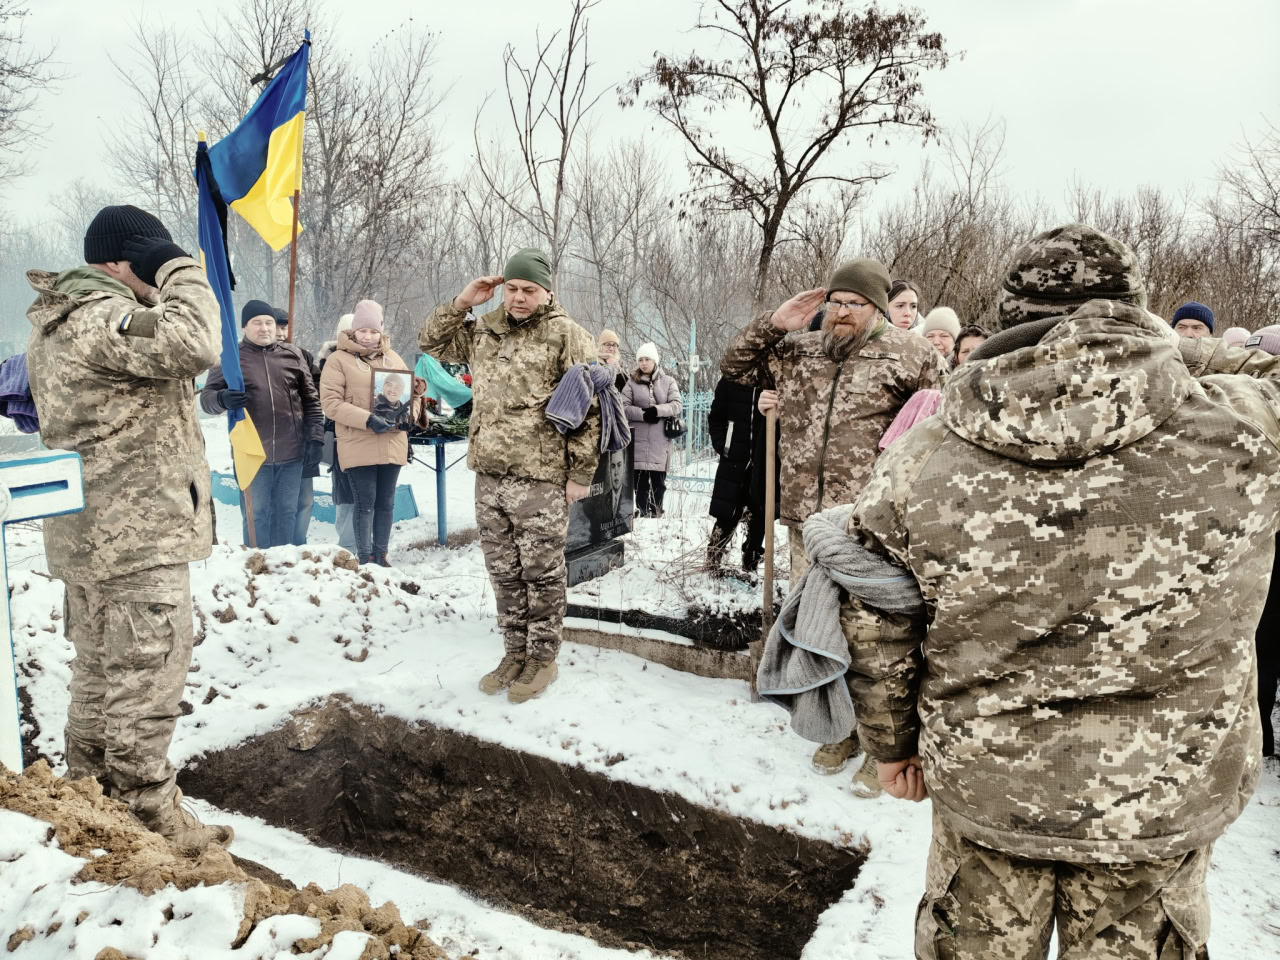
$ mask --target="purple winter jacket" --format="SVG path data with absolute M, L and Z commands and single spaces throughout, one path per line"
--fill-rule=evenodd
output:
M 624 408 L 633 433 L 634 469 L 662 472 L 667 472 L 671 443 L 664 435 L 664 418 L 678 418 L 682 412 L 681 394 L 676 379 L 662 371 L 659 365 L 650 376 L 643 374 L 636 367 L 622 390 Z M 643 418 L 644 407 L 656 406 L 659 419 L 655 424 L 646 423 Z

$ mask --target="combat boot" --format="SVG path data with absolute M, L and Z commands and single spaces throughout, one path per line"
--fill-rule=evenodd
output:
M 211 844 L 229 846 L 234 836 L 234 830 L 228 825 L 206 825 L 181 806 L 182 792 L 175 788 L 172 806 L 166 808 L 148 825 L 151 830 L 163 836 L 183 851 L 197 853 L 203 851 Z
M 858 748 L 858 742 L 855 733 L 836 743 L 822 745 L 814 753 L 812 759 L 812 766 L 815 772 L 825 775 L 836 775 L 845 769 Z
M 482 677 L 479 683 L 480 690 L 489 695 L 495 695 L 510 686 L 520 675 L 525 665 L 524 657 L 509 653 L 504 655 L 498 666 L 493 670 Z
M 522 703 L 539 695 L 558 677 L 558 666 L 554 660 L 542 661 L 532 658 L 525 662 L 519 676 L 508 690 L 508 700 L 512 703 Z
M 878 779 L 878 764 L 874 758 L 867 756 L 862 765 L 852 779 L 851 788 L 854 795 L 860 798 L 875 798 L 883 792 L 883 788 Z

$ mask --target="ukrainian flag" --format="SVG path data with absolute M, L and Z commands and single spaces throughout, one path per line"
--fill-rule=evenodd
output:
M 208 152 L 214 179 L 226 203 L 246 220 L 274 250 L 279 251 L 292 240 L 293 194 L 301 185 L 303 135 L 310 41 L 309 30 L 302 45 L 284 64 L 233 132 L 216 143 Z
M 244 391 L 244 380 L 239 357 L 239 336 L 231 296 L 231 276 L 224 237 L 226 206 L 212 177 L 210 154 L 203 139 L 198 145 L 195 170 L 198 192 L 198 236 L 205 273 L 219 305 L 222 324 L 221 366 L 229 389 Z M 266 457 L 261 441 L 246 410 L 228 410 L 228 423 L 236 476 L 241 490 L 247 489 Z

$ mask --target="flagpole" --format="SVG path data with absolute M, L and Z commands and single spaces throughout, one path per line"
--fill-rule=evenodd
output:
M 294 321 L 295 291 L 297 260 L 297 242 L 299 218 L 300 190 L 296 187 L 293 196 L 292 234 L 291 243 L 291 257 L 289 281 L 289 296 L 287 342 L 293 343 L 294 337 Z

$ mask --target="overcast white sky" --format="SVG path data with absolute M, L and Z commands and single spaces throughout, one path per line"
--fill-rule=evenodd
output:
M 1059 202 L 1073 177 L 1121 193 L 1143 183 L 1207 193 L 1217 165 L 1244 135 L 1257 136 L 1265 116 L 1280 124 L 1280 0 L 921 0 L 932 28 L 942 31 L 950 49 L 966 56 L 926 80 L 927 101 L 943 125 L 980 124 L 989 116 L 1007 121 L 1005 180 L 1020 192 Z M 67 78 L 38 104 L 48 138 L 32 148 L 37 172 L 10 189 L 2 202 L 22 219 L 42 220 L 48 197 L 77 176 L 108 182 L 103 156 L 106 133 L 133 104 L 106 57 L 127 55 L 133 22 L 162 20 L 199 33 L 201 19 L 235 7 L 235 0 L 188 2 L 169 0 L 30 0 L 29 37 L 54 42 Z M 374 45 L 394 27 L 429 27 L 440 34 L 437 75 L 453 88 L 441 111 L 439 126 L 454 170 L 467 160 L 473 113 L 485 94 L 501 88 L 501 50 L 507 41 L 530 46 L 535 25 L 554 30 L 564 19 L 569 0 L 330 0 L 327 9 L 338 17 L 348 50 Z M 693 42 L 698 0 L 603 0 L 590 19 L 596 88 L 609 90 L 596 110 L 600 136 L 643 136 L 679 166 L 682 154 L 676 137 L 636 110 L 621 112 L 611 91 L 616 83 L 648 63 L 654 50 L 685 51 Z M 921 159 L 917 140 L 903 136 L 888 158 L 901 172 L 875 190 L 880 203 L 907 189 Z M 852 162 L 867 158 L 860 146 L 847 154 Z

